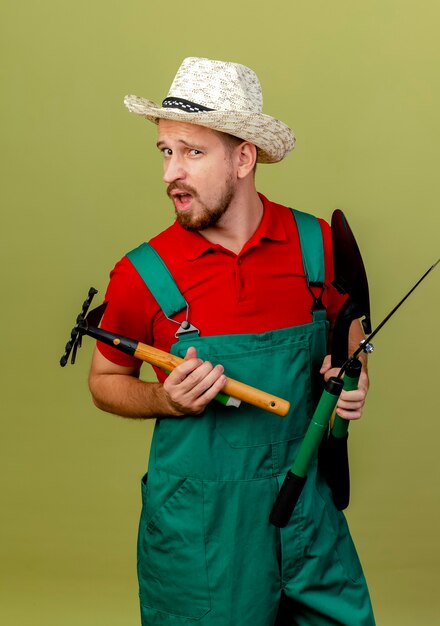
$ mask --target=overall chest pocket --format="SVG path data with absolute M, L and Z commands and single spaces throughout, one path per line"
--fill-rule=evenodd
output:
M 311 395 L 310 347 L 307 339 L 290 345 L 271 347 L 263 347 L 240 354 L 216 355 L 218 361 L 225 364 L 226 375 L 275 395 L 289 401 L 291 405 L 288 415 L 283 418 L 243 402 L 237 410 L 233 411 L 215 402 L 212 407 L 215 416 L 217 432 L 234 448 L 259 446 L 291 440 L 302 436 L 306 430 L 310 411 Z

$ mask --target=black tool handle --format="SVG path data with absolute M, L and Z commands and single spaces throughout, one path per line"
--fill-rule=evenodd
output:
M 348 507 L 350 498 L 350 476 L 348 452 L 348 431 L 343 438 L 334 437 L 331 433 L 326 443 L 326 461 L 327 465 L 326 470 L 326 478 L 332 493 L 333 501 L 337 509 L 341 511 Z
M 338 510 L 343 510 L 348 507 L 350 498 L 350 476 L 348 450 L 348 430 L 349 422 L 336 415 L 334 423 L 326 443 L 325 460 L 326 458 L 326 473 L 327 481 L 331 489 L 334 503 Z M 357 388 L 362 365 L 359 359 L 351 358 L 345 370 L 344 389 L 349 391 Z
M 286 476 L 271 512 L 269 518 L 270 523 L 279 528 L 284 528 L 288 523 L 292 515 L 293 511 L 302 492 L 307 476 L 303 477 L 297 476 L 290 469 Z

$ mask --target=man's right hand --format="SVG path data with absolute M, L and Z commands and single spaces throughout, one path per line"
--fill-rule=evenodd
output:
M 202 413 L 206 407 L 225 386 L 227 379 L 225 375 L 223 366 L 219 364 L 214 367 L 209 361 L 204 361 L 198 358 L 196 348 L 190 347 L 187 351 L 184 362 L 175 368 L 163 383 L 163 390 L 170 409 L 170 415 L 180 416 L 187 415 L 197 415 Z
M 207 405 L 223 388 L 227 380 L 223 373 L 223 366 L 219 365 L 213 367 L 211 363 L 199 359 L 195 347 L 189 347 L 184 362 L 175 368 L 163 383 L 142 381 L 139 377 L 141 363 L 132 367 L 126 367 L 115 364 L 104 357 L 96 347 L 95 349 L 89 376 L 89 385 L 95 405 L 102 410 L 129 418 L 142 419 L 201 414 Z

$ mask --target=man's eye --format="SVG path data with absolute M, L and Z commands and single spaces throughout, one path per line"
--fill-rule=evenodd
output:
M 166 156 L 171 156 L 172 154 L 172 150 L 169 148 L 163 148 L 162 151 L 163 155 Z
M 190 151 L 190 155 L 192 156 L 196 156 L 200 154 L 201 154 L 203 153 L 199 150 L 195 149 L 191 149 Z

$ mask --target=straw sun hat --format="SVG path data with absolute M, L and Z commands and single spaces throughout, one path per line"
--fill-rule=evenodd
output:
M 262 112 L 263 101 L 260 83 L 255 73 L 249 68 L 240 64 L 194 57 L 185 58 L 178 71 L 167 96 L 161 106 L 152 101 L 133 95 L 126 96 L 124 102 L 129 110 L 157 124 L 160 118 L 184 122 L 188 122 L 233 135 L 256 145 L 258 150 L 258 163 L 274 163 L 282 160 L 294 147 L 295 138 L 289 127 L 282 122 Z

